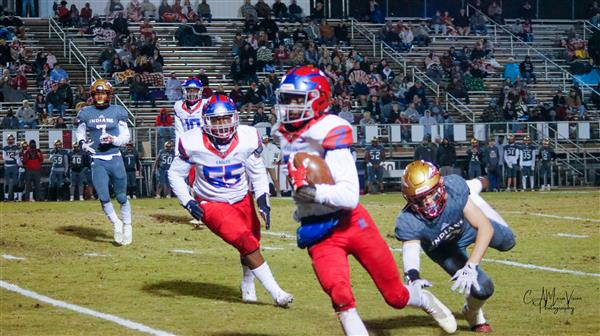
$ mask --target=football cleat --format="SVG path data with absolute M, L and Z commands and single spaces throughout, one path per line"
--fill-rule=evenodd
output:
M 478 333 L 490 333 L 493 331 L 490 325 L 486 323 L 485 323 L 483 324 L 482 324 L 471 327 L 471 330 Z
M 243 282 L 240 286 L 240 288 L 242 295 L 242 301 L 251 303 L 257 301 L 256 291 L 255 288 L 254 283 L 246 285 Z
M 294 299 L 293 295 L 286 292 L 282 291 L 274 301 L 275 301 L 275 305 L 284 308 L 288 308 L 293 301 Z
M 118 222 L 114 223 L 114 232 L 113 239 L 114 237 L 114 242 L 120 245 L 124 244 L 123 243 L 123 223 L 119 220 Z
M 130 245 L 132 242 L 132 225 L 130 224 L 123 226 L 123 234 L 122 245 Z
M 423 307 L 421 307 L 426 313 L 433 317 L 441 328 L 447 333 L 454 333 L 457 329 L 457 323 L 455 318 L 450 310 L 430 292 L 426 290 L 422 290 L 422 297 L 427 299 L 423 301 L 429 302 Z

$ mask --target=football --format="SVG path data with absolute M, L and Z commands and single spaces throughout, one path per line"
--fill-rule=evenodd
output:
M 334 184 L 334 181 L 327 164 L 324 159 L 317 155 L 304 152 L 299 152 L 294 155 L 294 161 L 293 163 L 295 167 L 298 167 L 303 164 L 306 168 L 307 174 L 307 181 L 310 185 L 323 184 Z

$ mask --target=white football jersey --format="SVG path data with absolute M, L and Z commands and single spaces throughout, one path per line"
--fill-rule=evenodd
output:
M 357 203 L 350 200 L 358 200 L 359 186 L 358 176 L 353 158 L 349 148 L 353 144 L 352 129 L 347 121 L 334 115 L 326 115 L 312 120 L 300 130 L 295 132 L 288 132 L 282 124 L 277 128 L 284 164 L 288 161 L 291 154 L 297 152 L 306 152 L 318 155 L 325 158 L 336 185 L 317 185 L 316 203 L 297 203 L 298 208 L 296 216 L 300 218 L 311 216 L 318 216 L 339 211 L 343 209 L 354 208 Z
M 176 136 L 180 136 L 184 132 L 194 128 L 200 127 L 203 125 L 202 112 L 206 99 L 201 99 L 194 105 L 189 109 L 183 100 L 176 101 L 173 108 L 176 116 L 175 122 L 175 126 Z
M 183 205 L 192 199 L 184 180 L 192 166 L 196 166 L 196 174 L 193 186 L 193 195 L 205 201 L 223 202 L 232 204 L 240 201 L 248 194 L 250 181 L 256 197 L 269 191 L 268 180 L 265 167 L 260 156 L 262 145 L 260 137 L 257 130 L 250 126 L 240 125 L 237 129 L 237 133 L 228 145 L 216 148 L 201 128 L 195 128 L 182 134 L 179 140 L 179 156 L 175 158 L 169 171 L 169 177 L 171 186 Z

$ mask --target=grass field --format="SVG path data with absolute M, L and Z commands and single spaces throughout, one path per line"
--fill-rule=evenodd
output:
M 295 295 L 296 299 L 291 309 L 276 308 L 257 282 L 259 304 L 242 304 L 238 288 L 241 275 L 238 254 L 208 230 L 192 230 L 187 213 L 173 200 L 144 200 L 132 201 L 134 216 L 134 243 L 126 248 L 112 245 L 112 229 L 97 202 L 31 203 L 4 203 L 0 205 L 0 254 L 26 258 L 21 260 L 0 258 L 0 279 L 52 298 L 123 318 L 178 335 L 342 335 L 341 330 L 327 296 L 322 292 L 314 275 L 306 251 L 296 248 L 294 237 L 275 234 L 262 236 L 263 252 L 282 287 Z M 505 253 L 489 250 L 482 265 L 494 281 L 497 290 L 484 308 L 495 335 L 600 335 L 600 191 L 579 192 L 519 193 L 500 193 L 483 195 L 511 225 L 517 236 L 517 247 Z M 49 305 L 0 288 L 0 335 L 133 335 L 141 333 L 107 321 Z M 395 310 L 387 306 L 364 270 L 352 259 L 352 278 L 359 311 L 372 335 L 440 335 L 440 331 L 425 313 L 415 309 Z M 363 202 L 393 249 L 401 245 L 391 237 L 395 216 L 405 203 L 399 193 L 361 197 Z M 449 278 L 439 267 L 423 256 L 422 275 L 434 283 L 432 291 L 454 311 L 459 324 L 459 335 L 471 334 L 460 312 L 464 298 L 450 290 Z M 294 234 L 295 226 L 291 219 L 293 203 L 285 199 L 272 199 L 272 232 Z M 573 311 L 544 309 L 523 301 L 524 296 L 540 297 L 541 289 L 556 290 L 556 298 L 564 296 L 565 291 L 572 294 L 569 306 Z M 504 260 L 562 270 L 575 270 L 586 274 L 559 273 L 551 270 L 501 264 Z M 553 308 L 566 307 L 568 303 L 558 300 Z M 397 262 L 401 260 L 400 252 L 394 252 Z M 194 251 L 192 255 L 172 250 Z

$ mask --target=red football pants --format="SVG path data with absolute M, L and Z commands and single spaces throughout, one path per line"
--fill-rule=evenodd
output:
M 369 214 L 360 203 L 353 211 L 341 218 L 339 224 L 328 238 L 312 246 L 308 250 L 315 273 L 324 291 L 330 296 L 334 310 L 338 312 L 356 307 L 355 299 L 352 292 L 350 281 L 348 255 L 353 255 L 367 271 L 387 303 L 394 308 L 400 309 L 406 306 L 410 295 L 402 282 L 392 254 L 387 244 L 381 236 L 375 224 Z
M 259 249 L 260 233 L 260 222 L 255 209 L 252 198 L 249 193 L 240 201 L 233 204 L 218 202 L 210 202 L 199 199 L 200 205 L 204 212 L 202 220 L 207 227 L 226 242 L 236 248 L 243 257 Z

